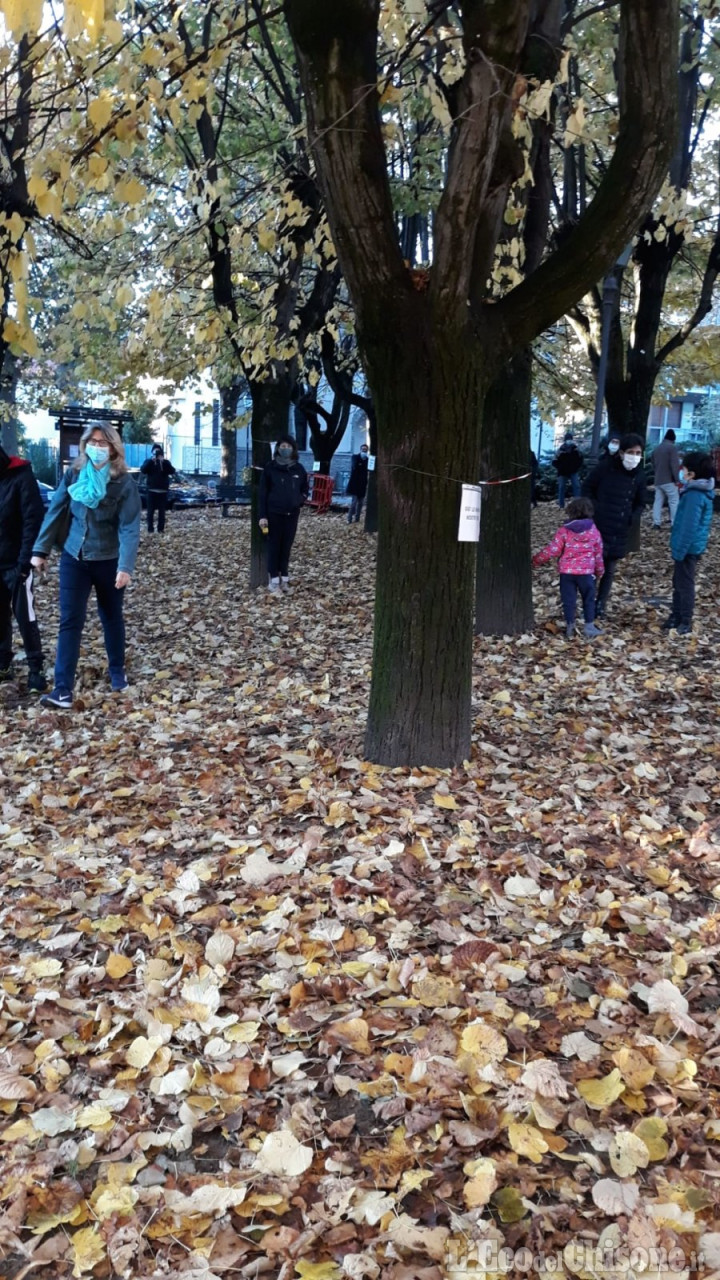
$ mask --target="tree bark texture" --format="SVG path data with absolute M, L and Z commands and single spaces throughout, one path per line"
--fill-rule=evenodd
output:
M 373 672 L 365 747 L 367 758 L 392 766 L 405 765 L 411 760 L 438 767 L 448 767 L 470 756 L 473 592 L 475 544 L 457 542 L 462 482 L 474 482 L 479 470 L 479 422 L 485 387 L 483 372 L 473 351 L 446 331 L 430 325 L 420 353 L 414 341 L 385 350 L 384 366 L 377 358 L 371 374 L 376 393 L 379 449 L 377 467 L 379 529 Z M 450 454 L 444 442 L 451 431 L 454 443 Z
M 294 379 L 289 373 L 274 379 L 250 382 L 252 405 L 252 464 L 251 521 L 250 588 L 254 589 L 268 586 L 267 553 L 267 538 L 259 528 L 258 501 L 259 486 L 262 470 L 271 459 L 272 453 L 271 444 L 282 435 L 288 434 Z
M 477 557 L 475 624 L 476 633 L 487 635 L 514 635 L 530 630 L 534 623 L 532 595 L 531 542 L 531 481 L 529 477 L 521 481 L 483 487 L 480 538 Z M 532 378 L 531 350 L 527 347 L 508 361 L 491 385 L 485 400 L 481 434 L 480 476 L 486 479 L 505 478 L 530 472 L 529 425 Z

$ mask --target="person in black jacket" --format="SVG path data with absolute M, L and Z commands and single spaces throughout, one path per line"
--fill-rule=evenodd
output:
M 347 495 L 352 498 L 348 516 L 348 523 L 359 522 L 365 497 L 367 492 L 368 478 L 368 460 L 369 452 L 367 444 L 362 444 L 359 453 L 353 456 L 350 476 L 347 487 Z
M 39 489 L 30 464 L 0 448 L 0 682 L 13 678 L 12 619 L 13 613 L 23 641 L 28 665 L 28 690 L 43 694 L 47 689 L 41 638 L 35 613 L 31 559 L 33 545 L 43 520 L 44 511 Z
M 140 468 L 141 474 L 147 475 L 147 526 L 150 533 L 154 532 L 154 517 L 157 510 L 157 529 L 159 533 L 164 533 L 167 505 L 167 501 L 170 478 L 176 474 L 176 470 L 164 456 L 161 444 L 154 444 L 150 458 L 146 459 Z
M 596 606 L 596 618 L 604 615 L 618 563 L 626 555 L 630 532 L 635 517 L 648 503 L 643 465 L 643 440 L 638 434 L 627 434 L 621 438 L 619 454 L 603 459 L 594 469 L 584 485 L 584 495 L 592 499 L 595 511 L 594 519 L 603 539 L 603 553 L 605 572 L 600 580 Z
M 304 467 L 300 464 L 295 440 L 289 436 L 283 436 L 277 442 L 273 459 L 264 469 L 259 491 L 259 522 L 261 529 L 268 534 L 268 547 L 269 591 L 274 594 L 289 589 L 289 559 L 296 533 L 300 509 L 308 497 L 308 478 Z
M 558 505 L 562 510 L 565 505 L 565 498 L 568 482 L 571 488 L 572 497 L 580 497 L 580 471 L 583 465 L 583 457 L 576 445 L 571 432 L 566 432 L 563 444 L 553 460 L 553 465 L 558 474 Z

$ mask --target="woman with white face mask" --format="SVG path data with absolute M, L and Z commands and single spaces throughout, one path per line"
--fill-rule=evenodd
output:
M 89 595 L 95 591 L 108 659 L 111 689 L 118 694 L 128 687 L 125 672 L 125 630 L 123 614 L 123 594 L 131 579 L 139 546 L 141 502 L 137 485 L 127 469 L 121 437 L 113 427 L 105 423 L 87 427 L 80 441 L 78 457 L 67 470 L 52 499 L 33 550 L 32 565 L 42 574 L 53 546 L 62 545 L 60 565 L 60 622 L 53 691 L 42 698 L 41 704 L 54 709 L 70 709 Z
M 594 504 L 595 523 L 602 536 L 605 571 L 599 583 L 595 617 L 602 617 L 605 612 L 618 562 L 627 554 L 627 545 L 634 518 L 648 503 L 643 464 L 643 440 L 639 435 L 630 433 L 620 438 L 618 454 L 608 456 L 593 470 L 584 487 L 584 495 L 591 498 Z

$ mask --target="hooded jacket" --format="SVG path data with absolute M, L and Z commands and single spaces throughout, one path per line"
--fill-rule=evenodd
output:
M 715 483 L 713 479 L 696 479 L 688 482 L 681 495 L 671 531 L 670 548 L 673 560 L 681 561 L 688 555 L 702 555 L 707 547 L 713 511 L 713 497 Z
M 304 467 L 296 460 L 288 466 L 283 466 L 274 458 L 264 469 L 259 488 L 258 499 L 259 520 L 275 515 L 292 515 L 298 512 L 308 497 L 308 477 Z
M 0 570 L 29 567 L 34 542 L 43 519 L 44 509 L 38 485 L 29 462 L 0 451 Z
M 553 465 L 557 471 L 559 476 L 567 478 L 575 474 L 583 467 L 583 456 L 573 441 L 566 441 L 561 447 L 553 461 Z
M 618 455 L 602 462 L 593 470 L 583 486 L 583 495 L 591 498 L 594 504 L 594 519 L 602 537 L 605 560 L 623 558 L 627 551 L 627 544 L 635 513 L 641 511 L 648 501 L 642 460 L 635 470 L 630 471 L 625 468 L 621 459 Z
M 167 493 L 170 485 L 170 478 L 176 474 L 176 470 L 169 461 L 161 455 L 157 458 L 153 457 L 146 459 L 140 467 L 140 473 L 147 476 L 147 491 L 154 493 Z
M 561 574 L 602 576 L 604 571 L 602 538 L 593 521 L 587 518 L 571 521 L 559 528 L 549 544 L 533 557 L 533 565 L 537 566 L 559 557 L 559 570 Z

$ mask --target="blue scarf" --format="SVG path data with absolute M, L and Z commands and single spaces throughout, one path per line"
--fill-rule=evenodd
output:
M 98 469 L 88 460 L 85 466 L 81 471 L 78 479 L 70 488 L 71 498 L 91 509 L 95 509 L 105 497 L 110 474 L 110 463 L 106 463 L 102 468 Z

